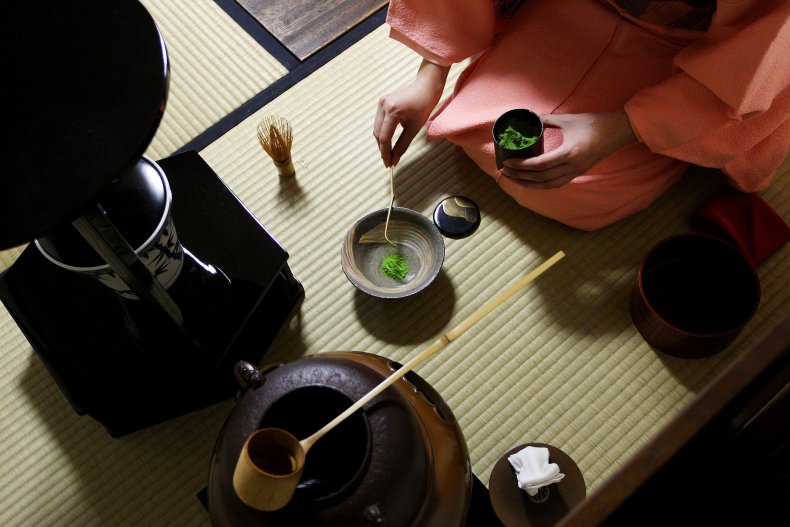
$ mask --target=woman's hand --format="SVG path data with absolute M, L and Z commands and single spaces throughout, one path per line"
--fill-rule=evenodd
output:
M 512 158 L 504 161 L 504 165 L 500 172 L 505 176 L 527 188 L 543 189 L 556 188 L 566 184 L 576 177 L 584 174 L 597 163 L 620 148 L 637 141 L 637 138 L 624 111 L 605 113 L 541 115 L 545 127 L 560 128 L 563 134 L 563 142 L 558 148 L 532 158 Z
M 395 166 L 421 128 L 427 121 L 431 112 L 441 98 L 449 67 L 440 66 L 424 59 L 413 83 L 392 93 L 383 96 L 379 101 L 374 124 L 373 134 L 377 141 L 385 167 Z M 392 143 L 398 125 L 402 125 L 402 131 L 393 148 Z

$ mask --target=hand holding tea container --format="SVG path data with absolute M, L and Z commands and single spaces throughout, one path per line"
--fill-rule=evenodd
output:
M 497 119 L 493 126 L 492 131 L 497 168 L 504 169 L 506 159 L 530 158 L 541 155 L 544 151 L 543 122 L 537 114 L 527 109 L 515 109 L 504 113 Z
M 536 140 L 542 146 L 529 151 L 530 145 L 520 148 L 527 151 L 527 155 L 510 155 L 500 163 L 500 152 L 503 148 L 501 137 L 495 137 L 495 147 L 497 155 L 497 165 L 502 175 L 526 188 L 539 189 L 557 188 L 588 172 L 595 165 L 621 148 L 637 142 L 637 138 L 624 111 L 617 112 L 554 115 L 548 114 L 541 117 L 541 134 Z M 556 128 L 562 131 L 563 141 L 558 147 L 543 154 L 543 126 L 550 128 Z M 512 112 L 508 112 L 501 117 L 508 116 Z M 525 110 L 515 110 L 515 112 L 525 112 Z

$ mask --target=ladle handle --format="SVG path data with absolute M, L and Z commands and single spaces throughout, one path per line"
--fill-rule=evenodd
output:
M 409 361 L 339 415 L 316 432 L 300 442 L 305 452 L 324 435 L 380 393 L 422 362 L 430 357 L 461 335 L 490 312 L 505 301 L 511 296 L 523 288 L 565 256 L 564 251 L 558 251 L 556 254 L 503 291 L 476 311 L 457 326 L 442 336 L 430 346 Z

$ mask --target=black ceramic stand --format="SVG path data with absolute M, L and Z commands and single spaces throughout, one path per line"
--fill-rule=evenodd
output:
M 201 283 L 199 276 L 182 275 L 170 291 L 183 310 L 188 337 L 170 327 L 166 321 L 139 315 L 149 312 L 142 301 L 123 301 L 113 292 L 93 279 L 55 267 L 31 244 L 0 278 L 0 298 L 78 415 L 89 415 L 104 425 L 109 434 L 116 437 L 233 397 L 237 389 L 233 366 L 240 359 L 257 365 L 304 292 L 287 265 L 288 254 L 195 152 L 187 152 L 158 162 L 168 177 L 173 193 L 173 217 L 180 241 L 197 261 L 217 267 L 230 281 L 222 284 Z M 138 332 L 128 325 L 130 314 L 141 324 Z

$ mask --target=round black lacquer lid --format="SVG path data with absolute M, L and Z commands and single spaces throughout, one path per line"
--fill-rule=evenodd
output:
M 11 111 L 6 126 L 12 136 L 6 164 L 0 174 L 0 249 L 18 245 L 44 234 L 54 226 L 74 219 L 88 206 L 96 202 L 112 183 L 136 164 L 149 144 L 161 120 L 167 96 L 169 73 L 165 46 L 153 19 L 139 2 L 130 0 L 78 0 L 62 1 L 43 0 L 35 2 L 15 2 L 8 5 L 10 34 L 7 48 L 6 101 Z
M 443 235 L 450 238 L 464 238 L 474 233 L 480 224 L 481 218 L 480 212 L 478 207 L 473 201 L 468 198 L 460 196 L 452 196 L 446 198 L 439 203 L 436 207 L 433 214 L 433 219 L 436 226 Z

